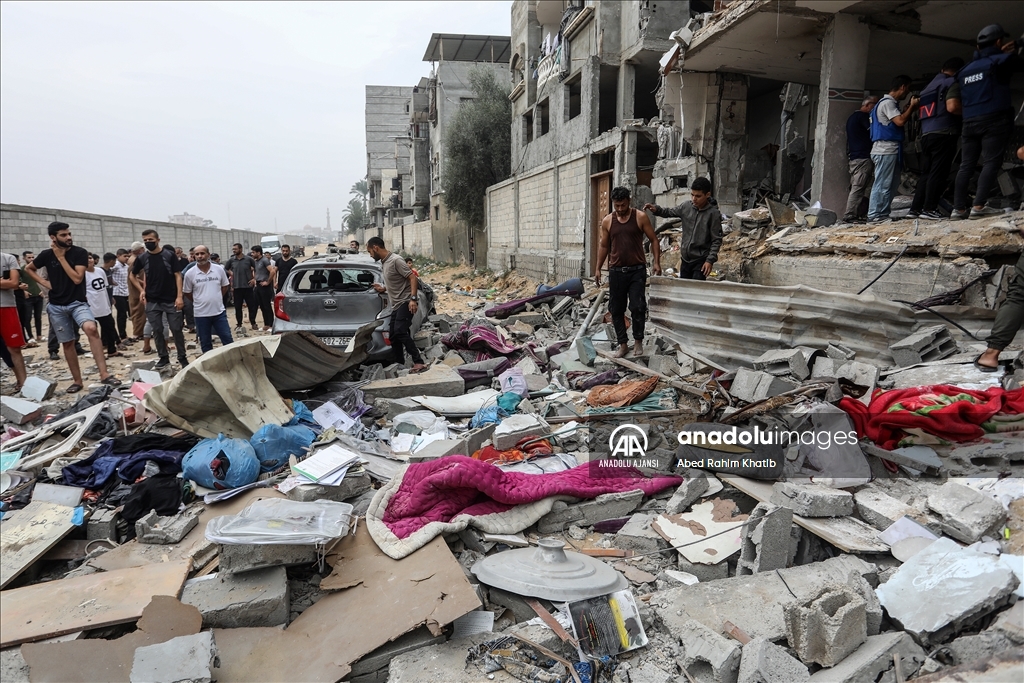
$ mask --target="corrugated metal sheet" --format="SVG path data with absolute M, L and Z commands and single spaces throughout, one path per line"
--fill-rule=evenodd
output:
M 650 281 L 650 320 L 668 335 L 695 352 L 727 367 L 748 366 L 765 351 L 803 346 L 824 350 L 830 341 L 842 343 L 856 352 L 856 360 L 886 367 L 893 363 L 887 346 L 911 334 L 918 320 L 909 307 L 872 296 L 820 291 L 803 286 L 775 287 L 728 282 L 706 282 L 653 276 Z

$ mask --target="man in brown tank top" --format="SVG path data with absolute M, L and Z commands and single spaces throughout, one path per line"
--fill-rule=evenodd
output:
M 650 240 L 653 259 L 653 275 L 661 275 L 660 247 L 652 225 L 646 214 L 631 207 L 630 191 L 623 187 L 615 187 L 611 193 L 613 212 L 603 219 L 600 230 L 598 257 L 594 273 L 595 282 L 601 286 L 601 270 L 607 257 L 609 265 L 608 271 L 609 299 L 608 307 L 616 334 L 618 347 L 616 357 L 624 357 L 628 349 L 628 338 L 625 317 L 627 302 L 631 315 L 634 343 L 634 356 L 641 356 L 647 308 L 645 289 L 647 275 L 646 256 L 644 249 L 644 237 Z

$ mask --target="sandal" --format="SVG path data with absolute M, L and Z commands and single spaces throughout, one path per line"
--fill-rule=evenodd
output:
M 83 385 L 76 383 L 72 383 L 65 391 L 65 393 L 70 394 L 78 393 L 83 389 Z
M 976 369 L 982 372 L 989 373 L 994 373 L 1000 369 L 998 364 L 995 366 L 991 366 L 983 365 L 979 363 L 982 353 L 974 360 L 973 364 Z
M 109 386 L 114 387 L 118 387 L 122 385 L 121 381 L 112 375 L 100 381 L 100 383 Z

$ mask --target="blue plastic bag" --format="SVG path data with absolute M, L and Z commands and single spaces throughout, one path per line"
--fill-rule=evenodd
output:
M 260 473 L 260 463 L 251 444 L 247 440 L 226 438 L 222 433 L 215 439 L 204 439 L 185 455 L 182 461 L 183 477 L 191 480 L 208 489 L 224 490 L 246 485 L 256 481 Z
M 294 414 L 293 418 L 287 422 L 285 426 L 304 425 L 315 428 L 320 427 L 310 409 L 302 401 L 294 400 L 292 406 Z
M 275 470 L 289 462 L 289 455 L 295 455 L 300 458 L 305 456 L 316 435 L 310 428 L 300 424 L 290 424 L 283 426 L 268 424 L 260 428 L 249 441 L 260 464 L 260 472 L 265 473 Z

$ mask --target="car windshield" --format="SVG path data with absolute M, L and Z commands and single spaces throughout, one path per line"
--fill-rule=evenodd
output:
M 348 291 L 353 292 L 362 292 L 371 288 L 375 278 L 373 272 L 362 268 L 346 268 L 336 267 L 332 268 L 305 269 L 297 273 L 292 283 L 292 289 L 298 293 L 307 293 L 333 291 L 338 292 Z

